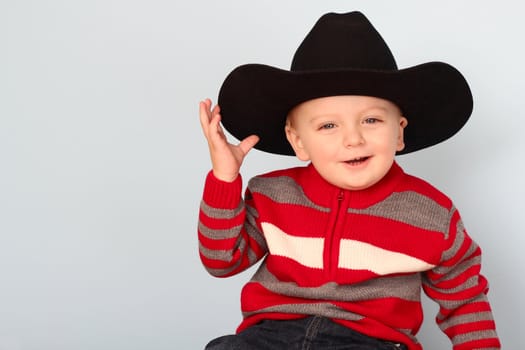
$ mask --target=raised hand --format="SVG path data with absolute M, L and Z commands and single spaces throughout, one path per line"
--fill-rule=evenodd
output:
M 259 136 L 251 135 L 244 139 L 237 145 L 229 143 L 224 133 L 220 124 L 221 118 L 218 104 L 211 108 L 212 103 L 210 99 L 206 99 L 199 103 L 199 113 L 201 126 L 208 143 L 214 176 L 223 181 L 232 182 L 238 175 L 244 158 L 247 154 L 259 140 Z

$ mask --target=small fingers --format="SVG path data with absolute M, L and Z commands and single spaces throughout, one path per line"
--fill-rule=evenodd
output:
M 207 135 L 209 127 L 211 115 L 211 113 L 209 109 L 209 102 L 205 101 L 201 101 L 199 104 L 199 118 L 201 126 L 205 134 Z
M 220 122 L 221 120 L 220 109 L 219 105 L 215 105 L 211 111 L 210 129 L 211 131 L 215 130 L 222 135 L 223 131 Z
M 255 145 L 256 145 L 259 140 L 259 137 L 256 135 L 251 135 L 244 139 L 243 139 L 239 145 L 239 147 L 245 156 Z
M 210 145 L 220 145 L 227 141 L 225 136 L 221 126 L 221 122 L 220 107 L 217 105 L 210 109 L 211 105 L 211 101 L 208 99 L 200 102 L 199 106 L 200 120 L 201 126 L 205 137 Z
M 220 113 L 220 107 L 217 103 L 217 105 L 215 105 L 211 111 L 211 115 L 213 116 Z M 210 102 L 210 107 L 211 105 L 211 100 Z
M 220 109 L 218 105 L 214 106 L 211 110 L 211 100 L 207 98 L 199 103 L 199 117 L 202 129 L 207 134 L 210 129 L 209 128 L 214 118 L 216 118 L 219 114 Z

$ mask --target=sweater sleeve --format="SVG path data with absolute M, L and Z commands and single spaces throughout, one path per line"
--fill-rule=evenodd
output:
M 439 312 L 436 318 L 436 322 L 443 332 L 451 339 L 454 350 L 484 349 L 500 349 L 501 347 L 495 328 L 495 324 L 487 296 L 488 288 L 488 283 L 485 277 L 480 274 L 481 266 L 481 248 L 468 236 L 457 209 L 451 208 L 449 231 L 446 235 L 445 250 L 442 255 L 440 264 L 425 274 L 423 281 L 423 288 L 426 294 L 440 305 Z
M 200 205 L 198 229 L 199 249 L 200 258 L 205 268 L 212 275 L 218 277 L 228 277 L 242 272 L 260 260 L 266 253 L 266 244 L 257 221 L 257 212 L 253 205 L 250 192 L 246 190 L 245 200 L 242 199 L 242 180 L 240 176 L 232 182 L 225 182 L 217 179 L 210 170 L 206 178 L 202 200 Z

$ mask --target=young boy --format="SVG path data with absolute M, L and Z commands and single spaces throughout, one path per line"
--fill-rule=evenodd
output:
M 433 62 L 399 70 L 389 49 L 379 34 L 360 12 L 327 14 L 320 18 L 297 50 L 290 71 L 254 64 L 239 66 L 226 78 L 219 95 L 219 107 L 206 100 L 200 103 L 200 121 L 209 145 L 212 168 L 206 179 L 199 217 L 199 251 L 204 266 L 213 276 L 226 277 L 242 272 L 264 258 L 259 269 L 242 290 L 241 301 L 243 320 L 235 334 L 218 338 L 207 344 L 208 349 L 422 349 L 416 337 L 423 318 L 420 300 L 421 289 L 441 306 L 435 321 L 451 340 L 454 349 L 499 349 L 500 345 L 487 296 L 488 283 L 480 273 L 481 250 L 466 232 L 458 212 L 449 198 L 421 179 L 406 174 L 395 161 L 395 155 L 413 152 L 442 142 L 460 130 L 472 112 L 472 99 L 469 87 L 462 75 L 447 63 Z M 254 177 L 249 181 L 243 200 L 240 168 L 244 158 L 253 147 L 270 153 L 292 155 L 309 162 L 307 166 L 281 170 Z M 234 136 L 242 141 L 237 145 L 228 144 L 220 123 Z

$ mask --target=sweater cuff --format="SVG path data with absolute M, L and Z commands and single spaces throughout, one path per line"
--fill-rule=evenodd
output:
M 242 176 L 239 174 L 236 179 L 231 182 L 223 181 L 214 176 L 211 170 L 207 175 L 204 188 L 203 197 L 204 202 L 211 207 L 225 209 L 236 209 L 242 199 Z

